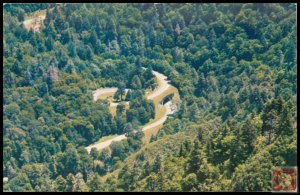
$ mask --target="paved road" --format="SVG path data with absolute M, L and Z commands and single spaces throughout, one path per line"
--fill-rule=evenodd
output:
M 96 101 L 99 97 L 99 96 L 109 93 L 115 93 L 117 90 L 117 88 L 100 88 L 102 89 L 98 89 L 92 92 L 93 96 L 93 100 Z
M 160 84 L 152 93 L 147 96 L 147 99 L 153 99 L 161 94 L 167 90 L 171 85 L 168 83 L 167 78 L 166 76 L 162 74 L 155 71 L 152 71 L 152 73 L 156 76 L 160 83 Z
M 161 94 L 165 91 L 170 87 L 170 85 L 167 80 L 167 77 L 164 75 L 155 71 L 151 72 L 156 76 L 159 81 L 159 85 L 151 94 L 147 95 L 147 99 L 153 99 Z M 175 111 L 171 109 L 172 102 L 170 101 L 164 104 L 165 109 L 166 107 L 166 112 L 161 118 L 154 122 L 146 125 L 142 128 L 142 132 L 143 131 L 153 128 L 162 124 L 166 121 L 168 113 L 169 114 L 171 114 Z M 91 149 L 91 148 L 95 148 L 98 150 L 100 150 L 107 147 L 114 141 L 119 141 L 126 138 L 127 137 L 123 134 L 111 139 L 97 144 L 91 145 L 85 148 L 89 153 Z M 103 88 L 97 90 L 93 92 L 94 101 L 96 101 L 100 94 L 101 95 L 102 95 L 106 93 L 113 93 L 117 91 L 117 88 Z M 118 104 L 116 103 L 111 103 L 111 106 L 115 106 Z
M 166 113 L 159 119 L 153 123 L 148 124 L 142 128 L 142 131 L 145 131 L 149 129 L 153 128 L 162 124 L 166 121 L 167 117 L 167 115 L 172 113 L 171 108 L 171 106 L 172 102 L 170 101 L 166 103 L 165 102 L 164 106 L 166 109 Z

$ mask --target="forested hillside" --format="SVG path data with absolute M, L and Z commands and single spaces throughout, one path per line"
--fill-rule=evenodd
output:
M 297 54 L 296 43 L 297 39 L 296 6 L 290 3 L 272 4 L 141 4 L 8 4 L 4 6 L 3 13 L 3 175 L 7 180 L 3 185 L 4 191 L 272 191 L 271 174 L 274 166 L 296 166 L 297 144 Z M 151 70 L 159 71 L 168 77 L 179 92 L 181 100 L 179 110 L 167 119 L 163 126 L 148 144 L 143 141 L 144 135 L 139 128 L 154 118 L 155 108 L 152 102 L 146 100 L 145 93 L 156 87 L 157 83 Z M 129 110 L 119 105 L 115 117 L 110 113 L 108 100 L 93 101 L 92 91 L 103 87 L 129 88 L 133 90 L 124 99 L 131 101 Z M 128 139 L 116 142 L 101 151 L 92 150 L 89 154 L 84 148 L 104 137 L 131 131 Z M 47 15 L 40 32 L 27 31 L 22 22 L 34 12 L 44 10 Z

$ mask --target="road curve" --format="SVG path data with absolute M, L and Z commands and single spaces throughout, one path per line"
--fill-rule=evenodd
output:
M 157 77 L 159 85 L 153 92 L 147 95 L 147 99 L 151 100 L 158 96 L 164 92 L 171 86 L 167 80 L 167 77 L 164 75 L 155 71 L 151 72 Z M 153 123 L 149 123 L 142 128 L 142 132 L 147 130 L 158 126 L 162 124 L 166 121 L 168 115 L 173 113 L 174 111 L 171 110 L 171 101 L 168 102 L 163 105 L 166 109 L 166 113 L 159 119 Z M 100 150 L 107 147 L 114 141 L 120 141 L 126 138 L 127 137 L 123 134 L 103 142 L 92 145 L 89 146 L 85 148 L 88 152 L 90 152 L 92 148 L 97 148 L 95 149 Z M 95 101 L 96 101 L 100 95 L 102 95 L 106 93 L 110 93 L 118 91 L 117 90 L 117 88 L 103 88 L 93 91 L 94 102 Z M 116 106 L 115 104 L 112 105 Z
M 168 102 L 164 104 L 164 106 L 166 109 L 166 113 L 158 120 L 153 123 L 148 124 L 143 127 L 142 130 L 143 131 L 145 131 L 149 129 L 153 128 L 162 124 L 166 121 L 167 117 L 167 115 L 172 113 L 171 109 L 171 105 L 172 103 L 173 102 L 169 101 Z
M 93 96 L 93 100 L 96 101 L 98 98 L 100 96 L 107 93 L 115 93 L 117 90 L 117 88 L 100 88 L 102 89 L 98 89 L 92 92 Z
M 152 71 L 152 72 L 157 78 L 159 80 L 160 86 L 157 86 L 159 87 L 155 89 L 152 93 L 147 96 L 147 99 L 153 99 L 161 94 L 167 90 L 171 85 L 168 83 L 167 78 L 166 76 L 162 74 L 155 71 Z

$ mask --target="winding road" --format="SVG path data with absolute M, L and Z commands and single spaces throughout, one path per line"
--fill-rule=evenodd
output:
M 147 96 L 147 99 L 151 100 L 158 96 L 167 90 L 171 85 L 170 85 L 168 80 L 167 82 L 167 77 L 164 75 L 155 71 L 152 71 L 153 74 L 157 77 L 159 85 L 159 87 L 155 89 L 152 93 Z
M 171 86 L 168 81 L 166 76 L 158 72 L 154 71 L 152 71 L 152 72 L 157 78 L 159 85 L 156 89 L 146 96 L 148 100 L 152 100 L 166 91 Z M 165 114 L 160 118 L 154 122 L 151 122 L 145 125 L 142 129 L 142 131 L 146 131 L 147 130 L 158 126 L 162 124 L 166 121 L 168 114 L 172 114 L 176 111 L 171 109 L 172 102 L 170 101 L 166 103 L 165 102 L 164 106 L 166 110 Z M 118 136 L 103 142 L 91 145 L 85 148 L 88 152 L 90 152 L 92 148 L 97 148 L 95 149 L 100 150 L 107 147 L 114 141 L 120 141 L 127 138 L 124 134 Z M 93 91 L 93 100 L 95 101 L 100 97 L 98 96 L 103 95 L 109 93 L 115 93 L 117 90 L 117 88 L 102 88 L 97 90 Z M 110 106 L 115 106 L 118 104 L 116 103 L 111 103 Z

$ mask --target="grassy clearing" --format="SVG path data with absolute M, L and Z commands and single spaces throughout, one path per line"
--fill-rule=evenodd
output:
M 114 92 L 110 92 L 112 93 L 107 93 L 97 96 L 98 99 L 109 100 L 110 101 L 114 101 L 113 95 L 114 97 Z
M 42 28 L 43 22 L 45 18 L 45 14 L 40 14 L 40 13 L 35 17 L 33 17 L 29 19 L 24 21 L 24 27 L 28 30 L 32 29 L 33 30 L 36 32 L 40 32 L 41 28 Z M 38 17 L 41 16 L 41 18 Z M 30 20 L 31 19 L 33 20 Z

